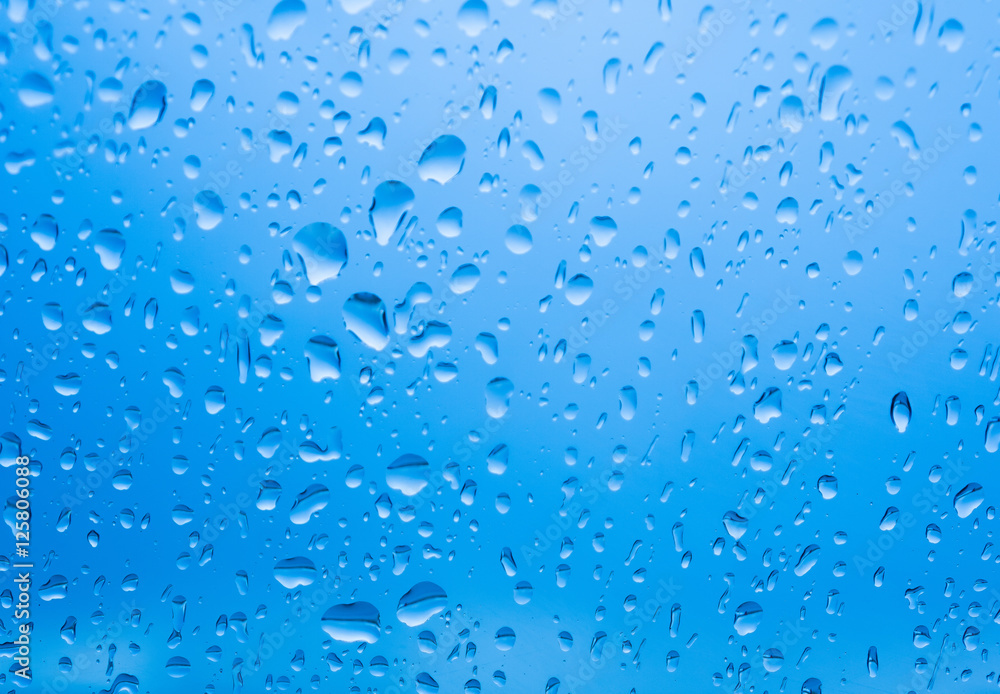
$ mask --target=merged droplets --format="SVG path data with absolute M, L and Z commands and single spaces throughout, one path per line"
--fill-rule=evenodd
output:
M 118 230 L 112 229 L 103 229 L 94 236 L 94 251 L 99 255 L 101 266 L 108 270 L 117 270 L 121 263 L 126 246 L 126 242 L 123 235 Z
M 55 248 L 59 235 L 59 228 L 55 218 L 47 214 L 41 214 L 32 227 L 30 234 L 31 239 L 44 251 L 49 251 Z
M 754 416 L 759 422 L 767 424 L 770 420 L 781 416 L 782 412 L 782 395 L 780 390 L 774 387 L 769 387 L 765 391 L 754 405 Z
M 833 499 L 837 495 L 838 489 L 838 482 L 837 478 L 831 475 L 823 475 L 818 479 L 817 488 L 823 498 L 827 500 Z
M 281 585 L 288 589 L 294 589 L 298 587 L 310 585 L 315 581 L 317 571 L 315 565 L 309 558 L 299 556 L 280 560 L 275 565 L 273 570 L 275 578 Z
M 733 623 L 736 631 L 741 637 L 755 632 L 759 626 L 763 615 L 761 606 L 757 602 L 749 601 L 741 604 L 736 610 Z
M 750 463 L 753 470 L 761 472 L 767 472 L 772 468 L 773 462 L 773 457 L 766 451 L 761 450 L 754 453 L 751 457 Z
M 955 494 L 953 501 L 954 508 L 960 518 L 965 518 L 971 515 L 984 501 L 984 495 L 983 488 L 979 483 L 972 482 L 965 486 Z
M 608 216 L 595 216 L 590 220 L 589 229 L 589 233 L 595 245 L 599 247 L 604 247 L 611 243 L 618 230 L 617 224 L 614 219 Z
M 362 642 L 371 644 L 377 642 L 381 634 L 380 615 L 376 607 L 370 602 L 357 602 L 336 605 L 330 608 L 324 613 L 321 623 L 322 629 L 334 640 L 347 643 L 353 643 Z
M 206 230 L 211 230 L 218 226 L 222 221 L 225 207 L 221 197 L 213 191 L 209 190 L 203 190 L 195 195 L 193 206 L 196 216 L 196 222 L 199 228 Z
M 400 181 L 390 180 L 379 184 L 375 189 L 371 206 L 369 210 L 369 220 L 375 233 L 376 240 L 379 245 L 387 245 L 392 237 L 403 224 L 409 211 L 413 207 L 415 196 L 412 189 Z
M 746 532 L 749 526 L 748 519 L 733 511 L 727 511 L 723 517 L 723 524 L 727 533 L 735 540 L 739 540 Z
M 832 65 L 826 72 L 820 84 L 819 105 L 819 112 L 821 119 L 828 121 L 836 120 L 838 116 L 838 110 L 845 95 L 853 83 L 853 73 L 847 68 L 840 65 Z
M 398 603 L 396 613 L 398 619 L 408 626 L 413 627 L 420 626 L 447 607 L 447 595 L 442 587 L 429 581 L 423 581 L 416 584 L 401 597 Z
M 348 260 L 348 251 L 346 238 L 341 230 L 327 222 L 314 222 L 303 227 L 293 238 L 293 248 L 298 255 L 310 284 L 317 285 L 327 280 L 338 277 Z
M 779 106 L 778 112 L 780 125 L 793 133 L 799 132 L 803 127 L 805 120 L 805 114 L 803 102 L 798 96 L 790 95 L 783 99 Z
M 903 148 L 911 159 L 918 159 L 920 156 L 920 148 L 917 142 L 915 134 L 909 124 L 902 120 L 894 122 L 890 129 L 890 134 L 894 137 L 901 148 Z
M 491 380 L 487 385 L 485 393 L 486 399 L 486 409 L 489 416 L 493 418 L 500 418 L 506 415 L 510 405 L 510 400 L 513 394 L 514 388 L 513 384 L 510 380 L 500 377 Z
M 389 330 L 385 304 L 377 295 L 367 292 L 359 292 L 350 296 L 345 303 L 342 311 L 345 325 L 348 331 L 368 346 L 377 350 L 383 350 L 389 343 Z
M 78 394 L 82 386 L 82 379 L 77 373 L 70 373 L 56 376 L 53 385 L 56 392 L 64 396 L 72 396 Z
M 318 484 L 312 484 L 297 496 L 290 511 L 290 519 L 293 524 L 304 525 L 329 504 L 330 494 L 328 487 Z
M 220 412 L 225 408 L 226 402 L 226 397 L 223 388 L 216 386 L 211 386 L 206 390 L 205 397 L 205 409 L 210 414 L 216 414 Z
M 416 454 L 408 453 L 400 456 L 386 468 L 386 482 L 389 487 L 402 493 L 407 496 L 417 496 L 427 485 L 430 478 L 430 468 L 427 460 Z
M 321 335 L 309 339 L 306 345 L 304 354 L 307 360 L 311 380 L 318 383 L 328 379 L 333 380 L 339 379 L 341 374 L 341 360 L 338 345 L 333 339 L 327 336 Z

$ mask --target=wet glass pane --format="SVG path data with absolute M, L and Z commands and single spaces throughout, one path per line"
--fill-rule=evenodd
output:
M 997 8 L 990 2 L 724 0 L 712 5 L 671 0 L 0 0 L 0 403 L 0 481 L 8 536 L 0 549 L 0 683 L 3 692 L 228 692 L 655 694 L 662 692 L 983 692 L 997 690 L 1000 607 L 996 509 L 1000 480 L 1000 268 L 997 261 Z

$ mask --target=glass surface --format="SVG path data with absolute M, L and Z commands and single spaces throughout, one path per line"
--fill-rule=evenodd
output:
M 1000 268 L 997 261 L 997 3 L 889 2 L 502 0 L 157 0 L 0 0 L 0 405 L 0 473 L 9 536 L 0 548 L 0 690 L 46 693 L 259 692 L 654 694 L 661 692 L 984 692 L 997 690 L 1000 605 L 996 509 L 1000 480 Z

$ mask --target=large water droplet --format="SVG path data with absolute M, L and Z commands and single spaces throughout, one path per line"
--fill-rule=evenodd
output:
M 796 576 L 803 576 L 810 571 L 817 562 L 819 558 L 820 548 L 817 544 L 809 544 L 802 552 L 794 568 L 794 572 Z
M 99 256 L 102 267 L 108 270 L 117 270 L 121 263 L 122 258 L 126 245 L 125 239 L 121 233 L 114 229 L 103 229 L 95 235 L 94 246 L 94 250 Z
M 348 643 L 362 642 L 371 644 L 377 641 L 381 633 L 379 613 L 375 606 L 367 602 L 356 602 L 352 603 L 335 605 L 325 612 L 322 619 L 322 628 L 329 636 L 335 640 Z
M 266 33 L 271 40 L 286 40 L 291 38 L 296 29 L 304 24 L 307 18 L 307 9 L 303 0 L 281 0 L 273 9 L 267 22 Z
M 568 280 L 566 284 L 566 298 L 569 303 L 575 306 L 579 306 L 586 302 L 592 294 L 594 286 L 593 280 L 583 273 L 575 275 Z
M 400 598 L 397 608 L 397 618 L 405 624 L 411 627 L 419 626 L 425 623 L 433 616 L 444 610 L 447 605 L 447 596 L 443 588 L 432 582 L 424 581 L 415 585 Z
M 385 304 L 377 295 L 366 292 L 359 292 L 350 296 L 345 303 L 342 312 L 346 328 L 356 337 L 371 348 L 381 351 L 389 342 L 389 330 Z
M 502 377 L 491 380 L 486 387 L 486 409 L 490 417 L 497 418 L 501 418 L 507 413 L 510 403 L 510 399 L 513 394 L 514 387 L 511 381 Z
M 953 505 L 960 518 L 965 518 L 972 514 L 984 501 L 984 496 L 983 487 L 977 483 L 973 482 L 968 484 L 955 494 L 953 501 Z
M 811 29 L 810 34 L 810 38 L 811 42 L 822 50 L 828 50 L 832 48 L 838 39 L 839 31 L 838 23 L 833 19 L 828 17 L 820 20 L 815 23 Z
M 401 181 L 390 180 L 379 184 L 375 189 L 371 206 L 369 210 L 369 220 L 376 234 L 376 240 L 379 245 L 387 245 L 393 235 L 402 225 L 408 212 L 413 206 L 415 197 L 412 189 Z
M 734 627 L 739 635 L 743 636 L 754 632 L 760 624 L 762 617 L 762 609 L 760 605 L 752 600 L 741 604 L 736 610 L 734 617 Z
M 330 498 L 330 493 L 328 487 L 318 484 L 312 484 L 297 496 L 290 511 L 290 521 L 297 525 L 304 525 L 316 514 L 328 505 Z
M 409 496 L 414 496 L 420 493 L 428 484 L 430 473 L 428 462 L 423 458 L 415 454 L 408 453 L 402 455 L 386 468 L 386 481 L 389 487 Z
M 339 276 L 348 259 L 347 241 L 342 231 L 333 225 L 323 222 L 314 222 L 303 227 L 293 238 L 293 247 L 300 259 L 309 282 L 314 285 Z
M 853 83 L 853 75 L 848 68 L 838 65 L 833 65 L 828 69 L 823 78 L 820 86 L 819 103 L 820 118 L 829 121 L 837 118 L 841 99 Z
M 28 72 L 22 78 L 18 86 L 18 96 L 22 104 L 29 107 L 38 107 L 51 103 L 54 98 L 54 88 L 51 82 L 44 76 L 36 72 Z
M 782 398 L 781 391 L 777 388 L 769 386 L 754 405 L 754 416 L 760 423 L 768 423 L 771 419 L 782 416 Z
M 489 13 L 487 4 L 482 0 L 466 0 L 459 10 L 457 20 L 457 25 L 467 36 L 476 37 L 489 26 Z
M 274 567 L 274 576 L 279 583 L 286 588 L 291 589 L 312 584 L 316 577 L 316 567 L 310 559 L 301 556 L 279 560 Z
M 224 204 L 219 195 L 210 190 L 204 190 L 196 194 L 193 205 L 194 210 L 196 214 L 196 222 L 199 228 L 206 230 L 212 230 L 222 222 L 225 208 Z
M 746 532 L 748 528 L 748 520 L 734 511 L 727 511 L 723 517 L 723 524 L 728 534 L 734 539 L 738 541 Z
M 461 139 L 453 135 L 442 135 L 434 140 L 423 152 L 418 162 L 418 175 L 423 181 L 432 180 L 443 185 L 460 173 L 464 165 L 464 156 L 467 148 Z
M 321 335 L 311 338 L 307 343 L 305 350 L 311 380 L 318 383 L 326 379 L 336 380 L 340 378 L 341 372 L 341 361 L 337 343 L 330 337 Z
M 167 92 L 165 85 L 157 80 L 150 80 L 143 83 L 135 92 L 131 105 L 127 122 L 130 129 L 135 130 L 140 130 L 152 127 L 159 123 L 165 113 Z

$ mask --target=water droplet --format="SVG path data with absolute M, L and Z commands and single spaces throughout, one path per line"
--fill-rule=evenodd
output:
M 418 176 L 425 181 L 431 180 L 443 185 L 447 183 L 460 173 L 464 165 L 466 149 L 464 142 L 455 135 L 442 135 L 434 140 L 423 152 L 418 162 Z
M 760 624 L 762 617 L 762 609 L 760 605 L 752 600 L 741 604 L 736 610 L 734 617 L 734 627 L 740 636 L 748 635 L 756 631 Z
M 54 100 L 54 88 L 51 82 L 41 74 L 32 71 L 27 73 L 22 77 L 18 86 L 18 96 L 22 104 L 31 108 L 47 105 Z
M 369 220 L 375 232 L 377 244 L 384 246 L 388 244 L 391 238 L 404 223 L 407 213 L 413 206 L 415 195 L 410 187 L 399 181 L 391 180 L 379 184 L 375 189 L 371 206 L 369 210 Z
M 489 26 L 489 12 L 487 4 L 482 0 L 466 0 L 459 10 L 457 20 L 457 26 L 468 36 L 473 37 L 477 36 Z
M 127 122 L 130 129 L 135 130 L 147 129 L 158 124 L 164 115 L 167 105 L 166 101 L 167 93 L 166 86 L 158 80 L 150 80 L 141 84 L 133 96 Z
M 222 222 L 225 207 L 220 196 L 210 190 L 203 190 L 195 195 L 193 206 L 196 216 L 196 222 L 199 228 L 206 230 L 212 230 Z
M 272 40 L 287 40 L 291 38 L 297 28 L 305 24 L 307 17 L 307 8 L 303 0 L 282 0 L 274 6 L 267 22 L 266 31 L 268 37 Z
M 322 628 L 329 636 L 335 640 L 347 643 L 362 642 L 372 644 L 379 639 L 381 632 L 379 613 L 375 606 L 367 602 L 356 602 L 336 605 L 328 609 L 324 614 L 322 620 Z
M 447 608 L 447 595 L 441 587 L 434 583 L 423 581 L 416 584 L 401 597 L 398 604 L 396 613 L 399 620 L 408 626 L 413 627 L 419 626 L 425 623 L 432 617 Z
M 316 567 L 312 561 L 304 557 L 291 557 L 277 562 L 273 570 L 275 578 L 285 588 L 291 589 L 312 584 L 316 577 Z
M 973 482 L 968 484 L 955 494 L 953 501 L 954 508 L 960 518 L 965 518 L 972 514 L 984 501 L 984 496 L 983 487 L 977 483 Z
M 774 418 L 780 417 L 782 413 L 782 395 L 780 390 L 774 387 L 769 387 L 765 391 L 754 405 L 754 417 L 760 422 L 765 424 Z
M 338 277 L 348 260 L 347 241 L 342 231 L 333 225 L 323 222 L 314 222 L 303 227 L 293 238 L 293 248 L 298 255 L 310 284 L 317 285 L 327 280 Z
M 900 390 L 892 399 L 890 410 L 891 419 L 899 432 L 904 433 L 909 425 L 911 417 L 911 407 L 906 393 Z
M 389 343 L 389 330 L 385 305 L 379 297 L 374 294 L 366 292 L 360 292 L 350 296 L 345 303 L 342 311 L 345 325 L 348 331 L 368 346 L 377 350 L 383 350 Z
M 389 487 L 409 496 L 416 496 L 427 486 L 430 476 L 429 463 L 423 458 L 415 454 L 408 453 L 402 455 L 386 468 L 386 481 Z

